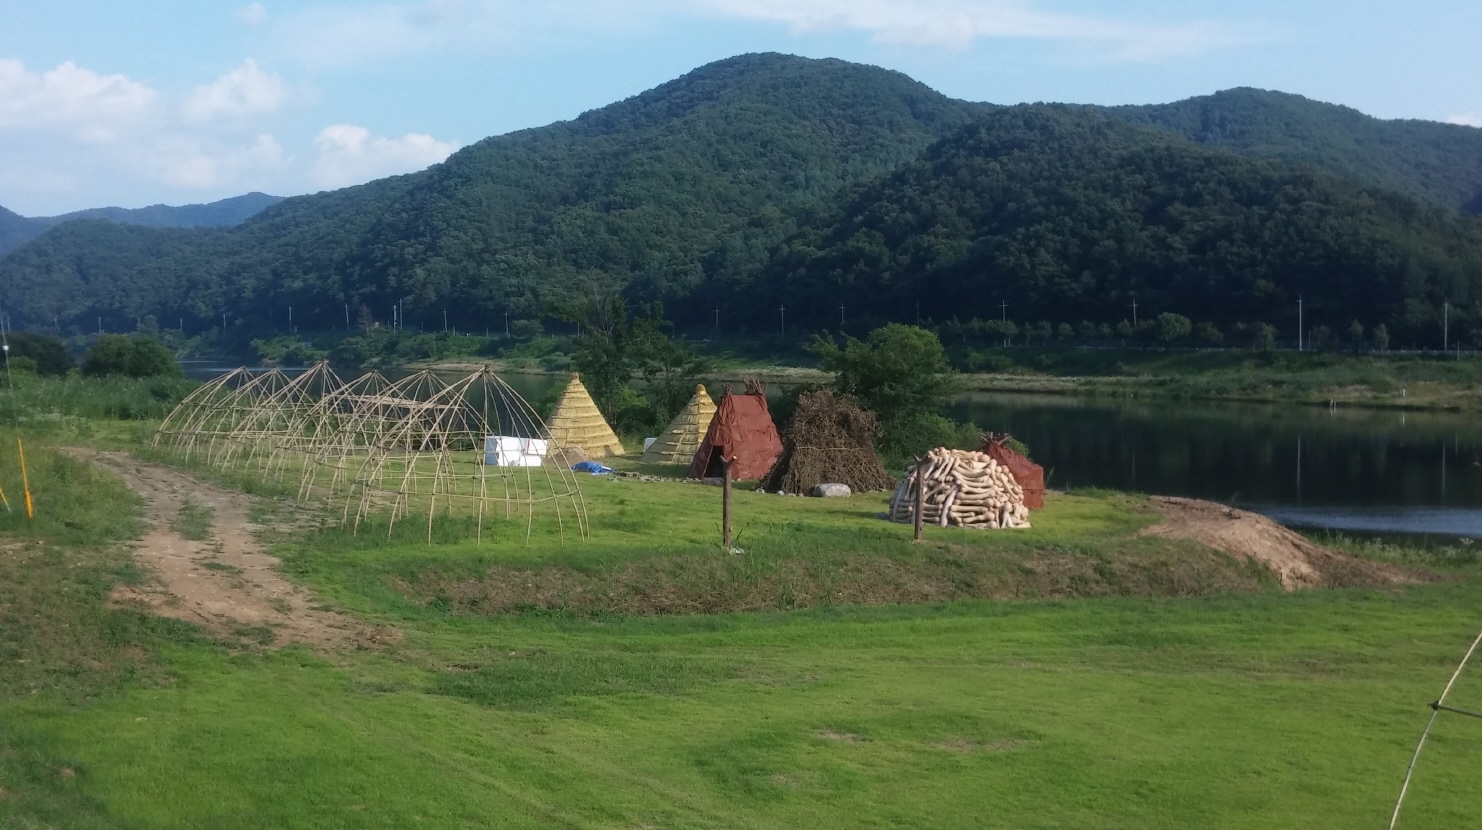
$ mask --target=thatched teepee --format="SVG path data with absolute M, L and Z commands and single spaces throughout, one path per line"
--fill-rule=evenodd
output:
M 579 374 L 574 373 L 549 422 L 550 439 L 554 448 L 580 448 L 589 456 L 596 458 L 623 454 L 622 444 L 605 420 L 579 378 Z
M 894 483 L 873 448 L 873 440 L 878 432 L 878 423 L 874 414 L 858 406 L 851 400 L 825 389 L 801 395 L 791 420 L 782 435 L 784 451 L 759 487 L 765 491 L 807 494 L 817 485 L 823 483 L 847 484 L 853 492 L 889 490 Z
M 676 463 L 689 464 L 702 442 L 717 408 L 703 385 L 696 385 L 693 397 L 668 425 L 658 438 L 642 455 L 642 461 L 649 463 Z

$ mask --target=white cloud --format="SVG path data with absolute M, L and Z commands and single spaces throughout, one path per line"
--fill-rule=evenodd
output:
M 1482 116 L 1471 113 L 1449 115 L 1445 120 L 1449 124 L 1478 128 L 1482 128 Z
M 527 48 L 532 37 L 569 36 L 574 28 L 587 27 L 605 32 L 660 17 L 697 15 L 779 23 L 799 34 L 844 30 L 867 32 L 877 42 L 923 48 L 964 49 L 985 38 L 1021 38 L 1069 41 L 1095 46 L 1092 57 L 1147 61 L 1257 40 L 1249 31 L 1210 21 L 1130 22 L 1127 18 L 1045 11 L 1036 0 L 607 0 L 544 0 L 540 3 L 517 3 L 510 0 L 424 0 L 417 2 L 312 7 L 279 20 L 276 33 L 286 51 L 313 65 L 341 66 L 444 49 L 479 51 Z
M 189 122 L 205 122 L 219 115 L 239 118 L 274 111 L 289 98 L 288 86 L 278 74 L 263 71 L 253 60 L 248 59 L 240 66 L 221 76 L 211 84 L 197 86 L 187 98 L 181 108 L 182 117 Z
M 1145 60 L 1198 52 L 1214 47 L 1241 42 L 1248 39 L 1220 24 L 1209 22 L 1145 24 L 1128 23 L 1086 15 L 1052 13 L 1038 10 L 1022 0 L 709 0 L 712 9 L 725 16 L 785 24 L 797 34 L 835 30 L 856 30 L 870 33 L 876 42 L 931 48 L 965 49 L 981 38 L 1019 38 L 1068 40 L 1102 44 L 1110 50 L 1110 56 L 1128 60 Z
M 148 113 L 157 97 L 155 90 L 119 74 L 101 75 L 66 61 L 54 69 L 40 74 L 28 71 L 21 61 L 0 59 L 0 129 L 10 128 L 33 129 L 61 125 L 77 137 L 92 142 L 105 142 L 113 139 L 119 130 L 129 126 Z
M 129 188 L 168 188 L 222 194 L 279 183 L 292 171 L 292 161 L 277 140 L 252 123 L 250 117 L 276 109 L 288 98 L 287 84 L 251 61 L 175 99 L 119 74 L 105 75 L 67 62 L 48 72 L 31 72 L 19 60 L 0 60 L 0 196 L 12 205 L 53 212 L 119 200 L 102 194 Z
M 427 134 L 409 133 L 397 139 L 373 136 L 366 128 L 352 125 L 340 124 L 324 128 L 313 141 L 318 154 L 312 173 L 314 179 L 321 187 L 332 188 L 362 183 L 379 177 L 416 171 L 446 159 L 458 147 L 454 143 L 439 141 Z
M 194 136 L 177 134 L 164 136 L 137 149 L 134 154 L 135 169 L 146 173 L 148 177 L 178 187 L 198 190 L 222 187 L 240 179 L 282 169 L 287 162 L 283 148 L 272 135 L 260 134 L 247 144 L 216 141 Z
M 261 3 L 254 2 L 235 11 L 235 16 L 243 25 L 254 28 L 260 26 L 267 21 L 268 13 L 266 9 Z
M 478 48 L 511 43 L 507 18 L 516 13 L 499 2 L 460 0 L 429 0 L 418 4 L 382 4 L 366 6 L 342 6 L 311 8 L 295 16 L 281 27 L 289 50 L 310 64 L 333 66 L 354 64 L 380 58 L 412 54 L 443 48 Z

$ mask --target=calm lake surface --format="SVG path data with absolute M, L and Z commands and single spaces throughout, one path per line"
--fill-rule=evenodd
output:
M 1482 419 L 1470 414 L 1389 412 L 1357 409 L 1167 401 L 1108 400 L 1045 395 L 971 393 L 951 404 L 948 415 L 996 432 L 1009 432 L 1027 444 L 1055 490 L 1094 487 L 1209 499 L 1260 511 L 1286 524 L 1363 532 L 1403 532 L 1482 538 Z M 527 400 L 537 401 L 561 380 L 560 376 L 509 374 L 503 378 Z M 233 368 L 202 364 L 188 367 L 191 377 L 210 377 Z
M 994 431 L 1008 431 L 1027 444 L 1055 488 L 1096 487 L 1203 498 L 1252 508 L 1288 524 L 1349 530 L 1429 533 L 1482 537 L 1482 424 L 1475 415 L 1448 413 L 1405 413 L 1357 409 L 1161 401 L 1110 401 L 1059 396 L 973 394 L 954 402 L 950 414 Z

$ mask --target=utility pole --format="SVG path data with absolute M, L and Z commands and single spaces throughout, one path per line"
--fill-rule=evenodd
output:
M 350 329 L 350 318 L 348 306 L 348 303 L 344 303 L 344 312 L 347 334 L 349 333 Z
M 719 311 L 718 307 L 714 309 L 714 316 L 715 320 L 714 325 L 716 331 L 718 334 L 719 326 Z
M 1133 318 L 1134 330 L 1138 327 L 1137 303 L 1134 297 L 1131 305 L 1133 314 Z
M 1443 303 L 1443 352 L 1449 351 L 1449 300 Z
M 97 321 L 97 332 L 100 336 L 102 332 L 101 320 L 101 316 L 98 316 Z
M 447 332 L 448 328 L 447 310 L 443 309 L 444 332 Z
M 841 331 L 845 324 L 845 306 L 841 304 L 839 307 L 840 313 L 840 321 Z
M 1304 350 L 1303 344 L 1304 340 L 1303 332 L 1304 326 L 1303 303 L 1303 298 L 1299 294 L 1299 302 L 1298 300 L 1299 310 L 1298 343 L 1299 352 Z
M 294 329 L 293 324 L 293 316 L 292 312 L 293 310 L 291 304 L 288 307 L 288 324 L 289 332 L 293 333 Z
M 507 311 L 504 314 L 505 329 L 505 333 L 506 339 L 510 339 L 509 319 L 509 315 Z
M 1000 302 L 1001 310 L 1001 323 L 1006 323 L 1006 302 Z M 918 306 L 919 309 L 919 303 Z
M 785 338 L 785 305 L 779 305 L 780 321 L 780 335 Z

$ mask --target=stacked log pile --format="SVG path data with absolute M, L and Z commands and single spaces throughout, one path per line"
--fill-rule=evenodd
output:
M 918 476 L 924 479 L 923 524 L 991 529 L 1029 528 L 1028 509 L 1024 504 L 1024 493 L 1006 467 L 983 452 L 938 448 L 932 450 L 918 463 L 908 467 L 890 502 L 890 519 L 897 522 L 913 522 Z

